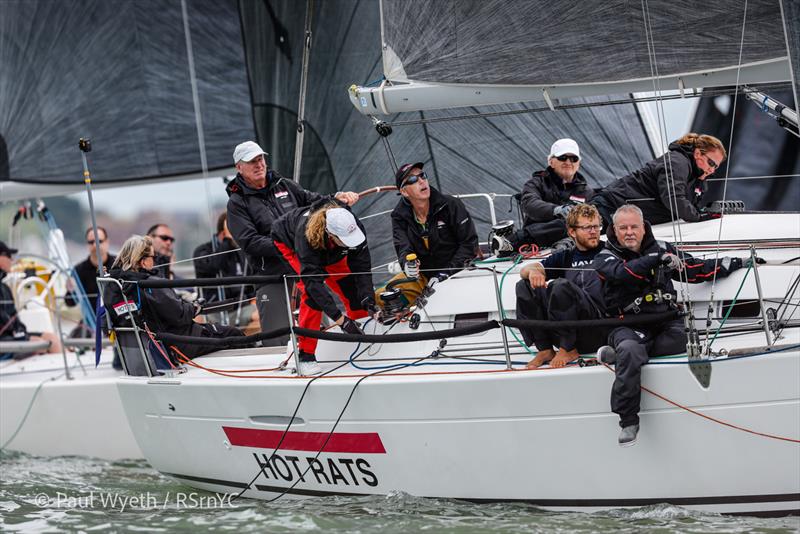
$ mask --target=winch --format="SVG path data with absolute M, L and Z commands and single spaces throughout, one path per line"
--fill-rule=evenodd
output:
M 515 248 L 510 238 L 514 232 L 514 220 L 505 220 L 497 223 L 492 226 L 488 239 L 492 253 L 498 257 L 506 257 L 511 255 L 515 252 Z

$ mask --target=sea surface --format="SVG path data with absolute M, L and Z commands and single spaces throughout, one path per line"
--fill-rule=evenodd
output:
M 525 504 L 494 504 L 478 505 L 454 500 L 419 498 L 400 493 L 388 496 L 315 498 L 303 500 L 282 499 L 273 503 L 244 499 L 230 501 L 187 487 L 154 471 L 144 460 L 113 462 L 80 457 L 42 458 L 3 450 L 0 454 L 0 532 L 191 532 L 214 531 L 252 532 L 295 532 L 404 533 L 424 531 L 458 533 L 485 532 L 610 532 L 618 533 L 667 532 L 794 533 L 800 531 L 800 517 L 766 518 L 738 517 L 696 512 L 665 504 L 634 509 L 589 513 L 553 513 Z

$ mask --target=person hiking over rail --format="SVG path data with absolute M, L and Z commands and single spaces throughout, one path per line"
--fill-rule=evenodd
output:
M 296 284 L 301 293 L 299 316 L 299 327 L 320 330 L 323 312 L 347 334 L 364 334 L 355 320 L 369 316 L 375 306 L 371 274 L 371 260 L 363 226 L 346 207 L 344 203 L 329 199 L 323 199 L 306 208 L 299 208 L 288 213 L 273 224 L 272 233 L 274 245 L 281 254 L 288 268 L 302 277 Z M 298 336 L 298 344 L 300 367 L 299 374 L 306 376 L 319 374 L 323 371 L 316 362 L 315 352 L 318 340 L 314 338 Z M 331 292 L 335 293 L 345 306 L 345 314 L 340 311 Z
M 605 316 L 601 281 L 591 265 L 595 257 L 604 247 L 604 243 L 600 240 L 601 220 L 596 208 L 587 204 L 578 204 L 571 208 L 566 220 L 567 231 L 576 248 L 565 248 L 554 253 L 542 261 L 527 265 L 520 272 L 521 279 L 516 286 L 516 319 L 550 320 L 555 321 L 590 319 L 598 319 Z M 538 351 L 535 357 L 528 363 L 527 368 L 537 368 L 549 362 L 551 367 L 563 367 L 584 353 L 592 352 L 605 343 L 608 331 L 602 328 L 583 329 L 578 336 L 578 328 L 564 328 L 557 330 L 548 330 L 533 328 L 520 328 L 526 346 L 535 345 Z M 554 346 L 558 348 L 558 353 L 554 353 Z
M 649 223 L 645 221 L 641 209 L 629 203 L 617 209 L 607 233 L 608 239 L 606 247 L 596 256 L 592 265 L 603 282 L 603 296 L 606 307 L 611 314 L 661 313 L 677 308 L 677 293 L 671 280 L 684 280 L 689 283 L 699 283 L 725 277 L 749 262 L 735 257 L 724 257 L 717 260 L 701 260 L 679 251 L 672 244 L 655 239 Z M 615 363 L 615 379 L 611 393 L 611 407 L 613 412 L 619 415 L 621 431 L 618 441 L 621 446 L 632 445 L 637 439 L 639 424 L 641 369 L 650 357 L 685 353 L 687 338 L 683 318 L 652 326 L 618 327 L 612 330 L 608 338 L 609 346 L 601 347 L 597 354 L 604 363 Z

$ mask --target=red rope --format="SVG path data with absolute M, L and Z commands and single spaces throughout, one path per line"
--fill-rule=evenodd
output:
M 800 440 L 760 432 L 749 429 L 723 421 L 699 412 L 688 407 L 682 405 L 663 396 L 644 386 L 640 386 L 642 390 L 674 406 L 687 411 L 693 414 L 713 422 L 738 430 L 763 437 L 800 444 Z M 612 372 L 615 372 L 607 363 L 603 362 L 603 365 Z

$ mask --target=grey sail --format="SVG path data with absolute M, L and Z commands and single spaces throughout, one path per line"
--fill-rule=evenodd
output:
M 602 185 L 628 172 L 654 156 L 633 104 L 610 106 L 601 105 L 552 113 L 532 113 L 420 124 L 398 125 L 402 122 L 455 117 L 461 113 L 449 110 L 395 114 L 387 118 L 396 125 L 388 143 L 397 162 L 423 161 L 434 186 L 449 194 L 489 192 L 511 195 L 519 192 L 532 171 L 544 168 L 550 146 L 558 137 L 572 137 L 580 144 L 584 158 L 582 170 L 593 185 Z M 346 97 L 345 89 L 353 83 L 367 85 L 381 80 L 383 69 L 380 41 L 380 15 L 378 2 L 339 1 L 316 2 L 306 110 L 306 124 L 301 185 L 322 191 L 353 190 L 358 192 L 377 185 L 394 185 L 394 171 L 382 141 L 368 119 L 355 112 Z M 270 155 L 269 164 L 286 176 L 294 176 L 293 160 L 305 3 L 287 0 L 263 2 L 242 2 L 241 9 L 248 73 L 259 140 Z M 366 224 L 374 265 L 394 259 L 389 215 L 370 217 Z M 365 217 L 393 208 L 400 198 L 392 192 L 367 196 L 355 206 L 355 213 Z M 490 216 L 488 203 L 483 197 L 464 201 L 477 221 L 482 241 L 487 238 Z M 526 111 L 536 108 L 548 109 L 545 101 L 476 108 L 468 112 Z M 497 219 L 516 218 L 516 210 L 507 196 L 496 199 Z M 602 104 L 610 98 L 600 97 L 576 102 Z
M 407 111 L 543 100 L 557 108 L 560 99 L 676 89 L 681 90 L 764 82 L 787 82 L 791 77 L 785 41 L 781 33 L 781 0 L 713 0 L 699 5 L 691 0 L 632 2 L 617 0 L 607 2 L 504 0 L 382 0 L 383 56 L 384 83 L 378 88 L 355 87 L 350 93 L 352 103 L 361 113 L 373 115 Z
M 83 184 L 81 160 L 77 145 L 79 137 L 91 137 L 94 148 L 90 158 L 94 182 L 118 182 L 202 172 L 180 0 L 62 0 L 0 1 L 0 149 L 0 181 Z M 236 0 L 187 2 L 209 169 L 231 168 L 231 139 L 253 137 L 254 131 Z
M 591 83 L 650 78 L 655 73 L 666 76 L 738 66 L 743 22 L 745 29 L 741 63 L 745 65 L 786 58 L 784 39 L 778 30 L 781 18 L 779 0 L 748 0 L 746 17 L 743 21 L 745 0 L 714 0 L 703 2 L 702 9 L 692 0 L 650 0 L 646 2 L 611 1 L 595 2 L 568 0 L 553 2 L 521 0 L 383 0 L 384 42 L 397 57 L 408 79 L 447 83 L 510 84 L 547 85 Z

